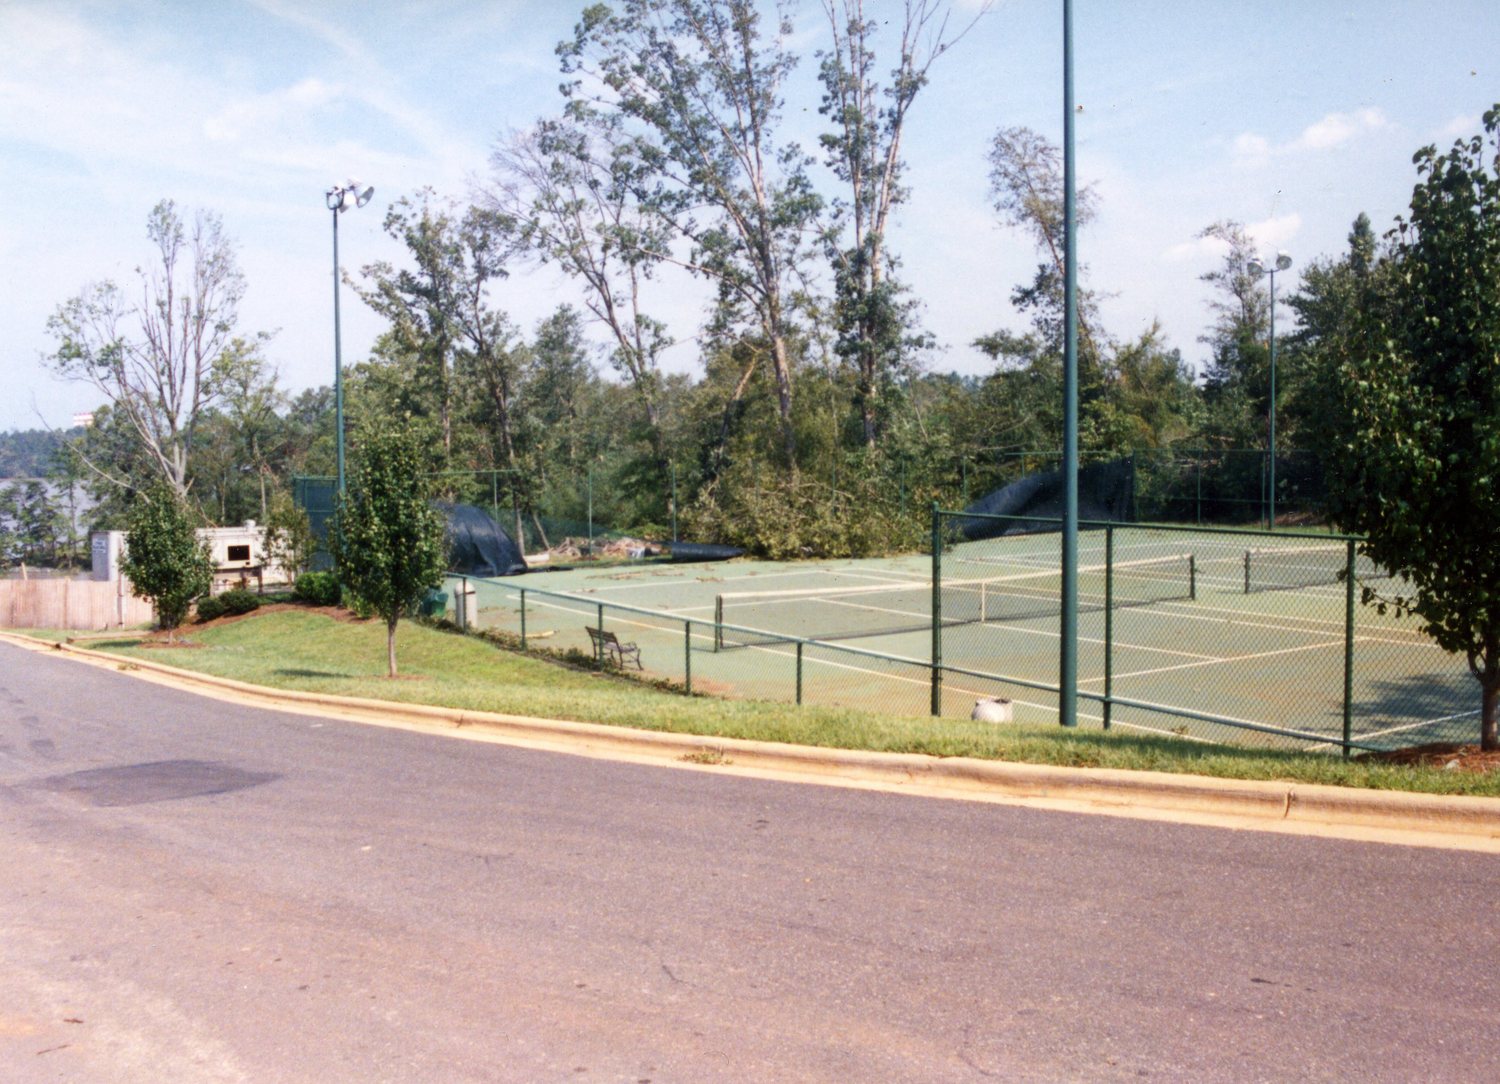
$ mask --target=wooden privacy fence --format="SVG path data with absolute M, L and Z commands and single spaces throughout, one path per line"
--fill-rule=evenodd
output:
M 155 619 L 150 603 L 134 596 L 118 582 L 65 579 L 34 579 L 0 579 L 0 627 L 19 628 L 51 628 L 77 630 L 100 630 L 149 624 Z

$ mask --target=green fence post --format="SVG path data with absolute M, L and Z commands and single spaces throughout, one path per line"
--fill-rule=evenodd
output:
M 596 639 L 595 644 L 595 652 L 596 662 L 602 670 L 603 664 L 603 652 L 602 639 Z M 604 628 L 604 623 L 603 619 L 604 607 L 603 602 L 597 605 L 597 621 L 596 628 L 602 632 Z
M 1107 730 L 1112 727 L 1112 663 L 1114 611 L 1113 587 L 1114 539 L 1114 526 L 1106 526 L 1105 531 L 1105 584 L 1104 679 L 1103 728 Z
M 801 706 L 803 702 L 803 676 L 804 642 L 798 639 L 796 646 L 796 705 Z
M 587 474 L 587 516 L 588 538 L 591 554 L 594 534 L 593 517 L 593 487 L 592 483 L 593 469 L 590 465 Z
M 677 485 L 677 473 L 674 461 L 671 465 L 671 512 L 672 538 L 674 542 L 678 541 L 678 508 Z
M 527 651 L 527 622 L 526 599 L 526 588 L 520 588 L 520 638 L 522 651 Z
M 692 647 L 691 643 L 692 629 L 692 621 L 688 620 L 684 622 L 685 634 L 685 679 L 684 686 L 686 694 L 691 695 L 692 691 Z
M 1353 679 L 1354 663 L 1355 584 L 1356 544 L 1353 539 L 1346 541 L 1345 642 L 1345 657 L 1343 723 L 1343 753 L 1346 758 L 1351 755 Z
M 931 509 L 932 523 L 932 627 L 930 687 L 930 714 L 935 717 L 941 716 L 942 710 L 942 593 L 941 588 L 942 518 L 937 503 L 933 502 Z

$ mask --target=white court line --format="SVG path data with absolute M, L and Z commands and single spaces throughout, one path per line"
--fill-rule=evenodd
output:
M 1469 711 L 1420 721 L 1375 731 L 1363 732 L 1358 736 L 1362 739 L 1383 736 L 1440 724 L 1481 714 L 1480 708 Z
M 970 625 L 998 632 L 1045 637 L 1049 639 L 1060 640 L 1061 636 L 1060 632 L 1044 629 L 1027 628 L 1018 623 L 999 621 L 971 622 Z M 1220 656 L 1208 655 L 1155 646 L 1128 644 L 1116 640 L 1113 646 L 1147 653 L 1162 654 L 1205 661 L 1223 661 Z M 1078 642 L 1101 645 L 1105 643 L 1102 637 L 1078 636 Z M 946 626 L 951 628 L 965 626 Z
M 1251 654 L 1218 658 L 1210 661 L 1188 663 L 1111 675 L 1114 680 L 1151 675 L 1172 671 L 1204 666 L 1234 663 L 1266 658 L 1343 645 L 1343 641 L 1339 640 Z M 1080 684 L 1096 683 L 1104 680 L 1102 675 L 1096 678 L 1080 679 Z

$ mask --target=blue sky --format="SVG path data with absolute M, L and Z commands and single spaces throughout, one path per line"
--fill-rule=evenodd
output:
M 401 256 L 379 228 L 388 201 L 426 186 L 458 199 L 484 174 L 495 137 L 557 110 L 555 44 L 572 31 L 581 0 L 444 0 L 331 4 L 315 0 L 0 0 L 0 355 L 8 390 L 0 400 L 0 429 L 66 425 L 72 413 L 99 405 L 93 389 L 56 380 L 44 367 L 47 315 L 92 280 L 126 281 L 146 255 L 145 217 L 159 198 L 220 212 L 250 283 L 241 329 L 275 331 L 269 355 L 292 390 L 332 381 L 331 244 L 324 189 L 351 175 L 377 187 L 373 206 L 344 217 L 339 234 L 345 268 Z M 1218 218 L 1243 221 L 1266 250 L 1285 248 L 1299 264 L 1341 250 L 1352 218 L 1363 209 L 1382 232 L 1410 199 L 1413 151 L 1478 131 L 1480 113 L 1500 99 L 1500 4 L 1489 2 L 1206 2 L 1202 0 L 1074 0 L 1080 179 L 1096 185 L 1100 213 L 1079 244 L 1109 332 L 1128 338 L 1157 320 L 1190 362 L 1202 361 L 1206 293 L 1198 278 L 1219 254 L 1194 235 Z M 942 346 L 931 366 L 980 373 L 987 365 L 968 343 L 988 330 L 1022 326 L 1007 298 L 1036 262 L 1028 239 L 996 224 L 986 191 L 985 148 L 998 127 L 1022 124 L 1061 138 L 1061 21 L 1059 0 L 1001 0 L 936 67 L 910 122 L 907 147 L 912 195 L 893 234 L 906 279 L 926 304 L 926 322 Z M 826 31 L 818 0 L 792 5 L 802 65 L 789 90 L 786 131 L 812 150 L 819 130 L 814 53 Z M 679 340 L 668 365 L 692 369 L 703 292 L 695 282 L 665 279 L 652 305 Z M 549 271 L 521 271 L 496 299 L 527 332 L 572 289 Z M 357 361 L 381 328 L 348 292 L 344 293 L 344 360 Z M 868 0 L 871 12 L 898 15 L 900 0 Z M 959 0 L 957 18 L 979 2 Z

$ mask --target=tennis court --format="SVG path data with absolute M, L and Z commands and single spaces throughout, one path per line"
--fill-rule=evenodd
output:
M 1257 532 L 1204 532 L 1124 525 L 1080 535 L 1079 710 L 1082 721 L 1133 731 L 1236 743 L 1339 749 L 1347 715 L 1354 744 L 1382 748 L 1470 738 L 1477 732 L 1479 688 L 1462 659 L 1447 654 L 1418 632 L 1412 619 L 1398 620 L 1356 603 L 1350 625 L 1345 586 L 1336 579 L 1347 549 L 1341 540 Z M 907 715 L 927 715 L 933 706 L 933 559 L 925 554 L 890 559 L 780 563 L 750 561 L 550 572 L 474 583 L 479 624 L 521 633 L 523 589 L 528 643 L 591 652 L 586 626 L 602 626 L 639 645 L 646 670 L 719 695 L 869 708 Z M 941 713 L 965 718 L 981 697 L 1008 697 L 1020 721 L 1056 722 L 1059 628 L 1057 535 L 1027 535 L 946 544 L 940 566 Z M 1390 583 L 1361 557 L 1355 578 L 1379 587 Z

